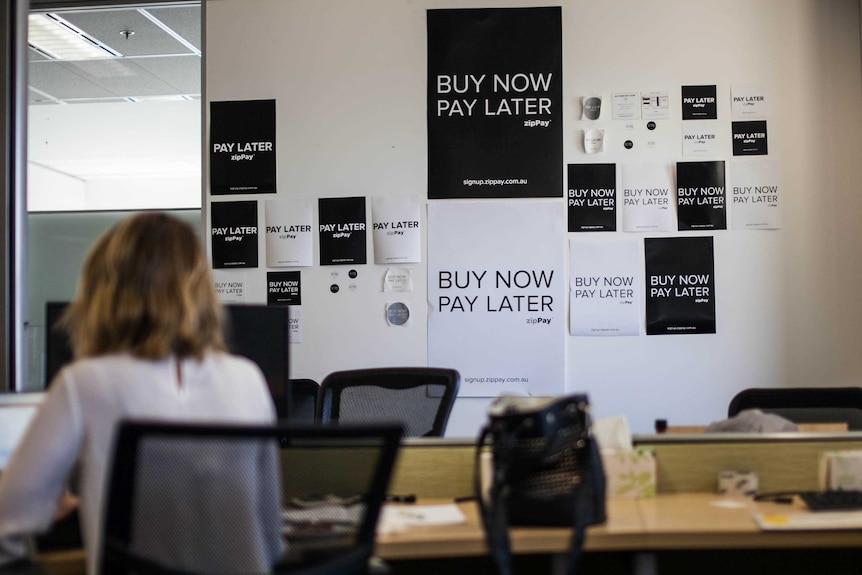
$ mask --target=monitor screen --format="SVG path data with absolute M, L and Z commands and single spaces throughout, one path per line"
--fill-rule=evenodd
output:
M 46 302 L 45 323 L 46 327 L 45 336 L 45 388 L 48 388 L 56 375 L 63 366 L 72 361 L 73 357 L 68 335 L 66 331 L 57 327 L 57 322 L 62 316 L 69 302 Z
M 251 359 L 260 367 L 274 395 L 285 388 L 289 377 L 288 356 L 289 349 L 288 340 L 288 308 L 262 305 L 232 305 L 225 305 L 225 340 L 231 352 Z M 72 361 L 73 357 L 68 336 L 64 330 L 54 327 L 69 302 L 47 302 L 46 308 L 46 388 L 63 366 Z M 277 406 L 282 403 L 276 400 Z
M 26 393 L 0 393 L 0 472 L 4 469 L 8 461 L 24 434 L 43 399 L 44 394 L 36 392 Z
M 286 403 L 285 391 L 289 377 L 289 344 L 288 340 L 289 326 L 288 316 L 290 308 L 286 307 L 259 305 L 226 305 L 225 335 L 227 344 L 232 353 L 246 357 L 256 363 L 264 374 L 276 405 L 279 417 L 285 417 Z

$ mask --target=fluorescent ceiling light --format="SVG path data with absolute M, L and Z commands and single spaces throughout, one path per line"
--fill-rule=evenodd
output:
M 66 21 L 52 14 L 30 14 L 29 19 L 29 31 L 28 42 L 35 49 L 51 59 L 66 60 L 73 60 L 116 57 L 120 55 L 85 34 Z

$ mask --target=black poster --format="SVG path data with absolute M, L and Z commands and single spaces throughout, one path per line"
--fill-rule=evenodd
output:
M 599 231 L 616 231 L 616 164 L 568 164 L 568 186 L 567 195 L 568 217 L 568 232 Z
M 432 199 L 453 198 L 561 197 L 563 191 L 562 96 L 562 28 L 560 7 L 531 8 L 443 9 L 427 11 L 427 51 L 428 197 Z
M 267 301 L 268 305 L 301 305 L 301 271 L 284 271 L 280 272 L 267 272 Z
M 732 122 L 733 156 L 759 155 L 768 155 L 767 125 L 766 121 L 745 121 L 741 122 Z
M 700 120 L 717 119 L 717 110 L 716 89 L 716 85 L 705 85 L 701 86 L 682 86 L 682 120 Z
M 211 226 L 212 264 L 214 269 L 227 268 L 258 268 L 258 218 L 256 201 L 234 201 L 232 202 L 210 202 Z
M 210 102 L 210 186 L 212 195 L 276 193 L 276 156 L 275 143 L 276 133 L 275 100 Z
M 364 197 L 348 197 L 346 198 L 322 198 L 318 199 L 319 217 L 320 265 L 366 264 L 366 203 Z
M 678 227 L 679 231 L 710 229 L 726 229 L 725 161 L 704 161 L 702 162 L 677 162 L 677 209 Z
M 672 237 L 668 238 L 645 238 L 646 292 L 646 323 L 647 335 L 716 333 L 714 276 L 713 237 Z

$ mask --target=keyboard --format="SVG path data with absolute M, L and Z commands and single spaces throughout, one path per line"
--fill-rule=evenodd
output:
M 862 491 L 850 490 L 846 491 L 840 490 L 831 490 L 829 491 L 811 491 L 799 493 L 799 497 L 803 500 L 811 511 L 844 511 L 857 510 L 862 511 Z

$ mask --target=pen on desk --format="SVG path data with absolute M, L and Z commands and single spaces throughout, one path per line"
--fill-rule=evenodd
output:
M 403 503 L 416 503 L 416 496 L 413 494 L 408 494 L 406 495 L 386 495 L 386 502 Z

